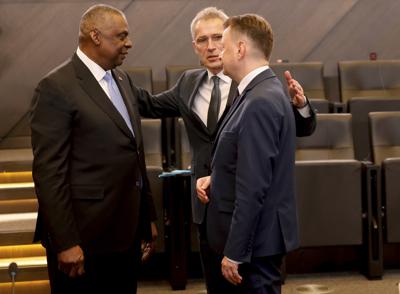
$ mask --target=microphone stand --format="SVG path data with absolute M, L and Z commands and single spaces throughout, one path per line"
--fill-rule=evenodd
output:
M 17 263 L 13 262 L 9 264 L 8 271 L 10 277 L 12 282 L 12 294 L 15 294 L 15 282 L 18 269 Z

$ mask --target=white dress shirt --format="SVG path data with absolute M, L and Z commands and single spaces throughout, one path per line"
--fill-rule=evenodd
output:
M 99 65 L 88 57 L 85 53 L 81 51 L 79 47 L 78 47 L 76 51 L 77 55 L 82 62 L 86 65 L 97 81 L 101 87 L 105 92 L 110 99 L 110 93 L 108 89 L 107 82 L 103 79 L 106 74 L 106 71 Z M 109 70 L 108 73 L 109 71 L 111 75 L 111 73 Z

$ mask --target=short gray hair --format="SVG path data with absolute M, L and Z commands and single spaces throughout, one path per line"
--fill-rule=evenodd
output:
M 80 30 L 80 35 L 88 35 L 91 30 L 94 29 L 94 26 L 100 23 L 103 23 L 107 15 L 119 15 L 125 18 L 124 13 L 120 10 L 112 6 L 103 4 L 99 4 L 92 6 L 83 14 L 81 18 L 79 30 Z
M 224 23 L 228 18 L 228 17 L 223 10 L 219 9 L 215 7 L 207 7 L 198 12 L 192 21 L 190 26 L 192 38 L 194 41 L 195 35 L 195 27 L 200 20 L 204 20 L 213 19 L 217 18 L 222 20 Z

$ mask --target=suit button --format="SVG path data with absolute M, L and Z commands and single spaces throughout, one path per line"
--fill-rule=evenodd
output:
M 137 187 L 140 187 L 140 181 L 136 181 L 136 183 L 135 183 Z

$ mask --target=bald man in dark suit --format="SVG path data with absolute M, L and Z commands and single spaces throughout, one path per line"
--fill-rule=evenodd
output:
M 142 239 L 151 242 L 152 238 L 150 221 L 155 218 L 154 206 L 147 181 L 139 112 L 137 108 L 138 91 L 125 73 L 115 68 L 121 65 L 132 45 L 125 16 L 120 10 L 106 5 L 97 5 L 88 9 L 82 17 L 80 25 L 79 46 L 72 58 L 49 73 L 39 84 L 33 97 L 31 113 L 32 144 L 34 154 L 33 173 L 39 209 L 35 240 L 41 240 L 47 251 L 49 275 L 52 293 L 136 293 L 137 267 L 141 257 L 140 247 Z

